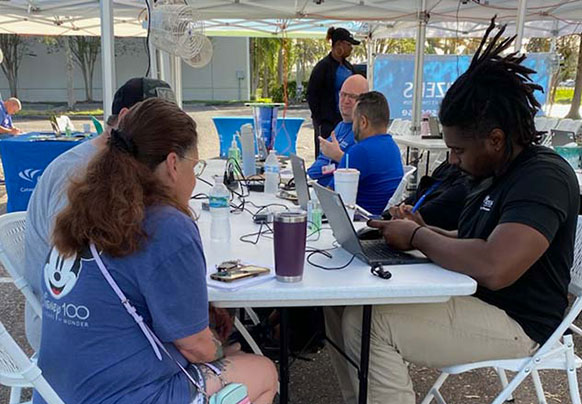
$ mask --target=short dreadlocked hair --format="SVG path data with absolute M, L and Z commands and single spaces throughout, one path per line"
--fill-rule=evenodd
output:
M 521 64 L 526 57 L 515 52 L 504 56 L 499 55 L 510 46 L 516 36 L 500 40 L 506 26 L 501 26 L 496 34 L 485 48 L 490 32 L 495 28 L 495 17 L 493 17 L 489 26 L 469 67 L 453 84 L 447 92 L 441 104 L 439 116 L 442 125 L 459 127 L 469 134 L 475 136 L 487 136 L 495 127 L 503 130 L 507 139 L 508 152 L 512 150 L 512 140 L 523 147 L 540 143 L 543 132 L 539 132 L 535 129 L 534 118 L 541 106 L 534 96 L 534 90 L 544 90 L 541 86 L 532 82 L 529 75 L 537 73 Z

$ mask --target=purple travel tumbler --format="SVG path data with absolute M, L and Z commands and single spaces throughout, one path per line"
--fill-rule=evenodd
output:
M 284 282 L 297 282 L 301 281 L 304 267 L 305 257 L 307 218 L 306 212 L 289 212 L 285 211 L 276 213 L 274 220 L 274 241 L 275 271 L 277 280 Z

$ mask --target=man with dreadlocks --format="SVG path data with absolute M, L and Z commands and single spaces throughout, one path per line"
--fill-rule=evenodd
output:
M 575 174 L 568 164 L 550 149 L 538 145 L 541 133 L 535 130 L 534 117 L 540 106 L 534 97 L 534 91 L 542 88 L 529 80 L 534 71 L 521 65 L 526 56 L 516 54 L 501 55 L 515 38 L 501 39 L 505 26 L 485 45 L 495 24 L 494 17 L 467 71 L 458 78 L 443 99 L 439 116 L 442 123 L 445 141 L 450 150 L 450 163 L 457 166 L 480 182 L 467 199 L 460 218 L 458 233 L 420 225 L 413 220 L 372 221 L 368 224 L 381 230 L 387 243 L 401 250 L 419 249 L 438 265 L 471 276 L 479 283 L 475 296 L 451 298 L 447 303 L 374 306 L 372 318 L 369 387 L 369 402 L 411 404 L 416 402 L 406 362 L 435 367 L 493 359 L 527 356 L 546 341 L 561 321 L 568 303 L 567 296 L 579 201 L 579 188 Z M 348 357 L 359 358 L 361 307 L 346 308 L 343 318 L 343 331 Z M 356 376 L 353 370 L 352 380 L 355 387 Z

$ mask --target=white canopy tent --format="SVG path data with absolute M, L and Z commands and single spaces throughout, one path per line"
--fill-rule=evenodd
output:
M 481 36 L 493 15 L 498 14 L 498 22 L 508 24 L 508 33 L 518 33 L 518 48 L 523 36 L 548 37 L 580 32 L 582 25 L 582 0 L 338 0 L 188 0 L 187 3 L 198 9 L 205 21 L 207 35 L 240 36 L 254 36 L 323 37 L 329 25 L 342 25 L 359 35 L 372 39 L 386 37 L 416 37 L 418 44 L 423 44 L 426 36 Z M 143 22 L 147 14 L 145 0 L 0 0 L 0 33 L 51 35 L 101 35 L 103 52 L 103 84 L 111 87 L 104 90 L 104 111 L 107 116 L 112 102 L 114 79 L 114 60 L 111 52 L 113 36 L 145 36 Z M 419 125 L 422 73 L 423 46 L 416 49 L 415 90 L 413 109 L 413 131 L 417 132 Z M 168 63 L 162 63 L 160 70 L 169 70 Z M 179 74 L 178 64 L 174 63 L 173 70 Z

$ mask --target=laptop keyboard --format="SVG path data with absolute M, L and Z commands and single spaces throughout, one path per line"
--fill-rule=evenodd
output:
M 378 262 L 395 265 L 402 264 L 420 263 L 430 261 L 426 258 L 416 257 L 410 254 L 392 249 L 382 240 L 361 240 L 360 242 L 364 253 L 369 261 Z

